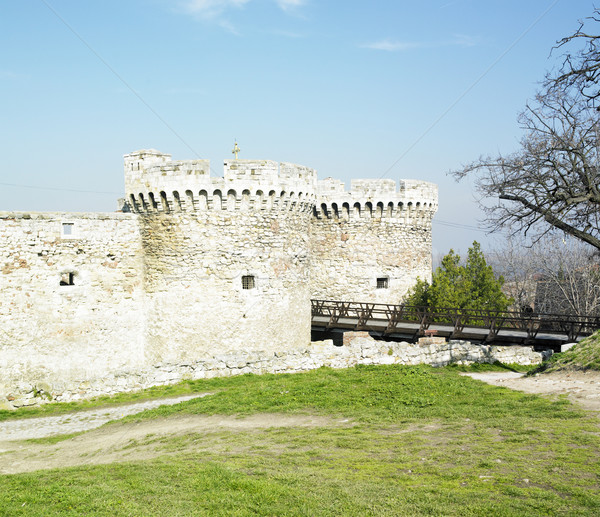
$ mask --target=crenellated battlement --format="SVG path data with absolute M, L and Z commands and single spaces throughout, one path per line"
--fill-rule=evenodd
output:
M 305 212 L 312 210 L 315 201 L 316 171 L 300 165 L 264 160 L 228 160 L 224 162 L 224 178 L 210 177 L 210 161 L 204 160 L 172 161 L 170 155 L 154 150 L 141 150 L 124 156 L 125 184 L 129 208 L 136 212 L 163 212 L 209 210 L 290 210 Z
M 393 179 L 363 179 L 351 180 L 351 190 L 346 192 L 344 182 L 330 178 L 318 182 L 315 169 L 294 164 L 269 160 L 225 160 L 223 178 L 211 177 L 209 160 L 172 161 L 171 156 L 153 149 L 136 151 L 124 156 L 125 182 L 128 205 L 131 211 L 140 213 L 215 210 L 275 210 L 307 212 L 312 210 L 317 219 L 400 219 L 406 222 L 430 221 L 438 207 L 437 184 L 417 180 L 400 180 L 398 186 Z
M 320 219 L 351 219 L 372 218 L 379 219 L 388 218 L 430 221 L 438 207 L 438 192 L 437 185 L 429 182 L 417 180 L 400 180 L 397 190 L 395 181 L 390 179 L 369 179 L 351 180 L 351 191 L 346 191 L 343 182 L 330 178 L 318 181 L 317 190 L 317 199 L 314 212 L 316 217 Z

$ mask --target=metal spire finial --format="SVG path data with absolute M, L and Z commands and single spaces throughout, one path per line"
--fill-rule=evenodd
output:
M 233 155 L 234 153 L 236 161 L 238 158 L 238 154 L 241 150 L 238 146 L 237 141 L 236 139 L 234 146 L 233 151 L 232 149 L 232 153 Z

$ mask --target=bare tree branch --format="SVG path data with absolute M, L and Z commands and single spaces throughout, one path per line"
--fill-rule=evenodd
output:
M 552 228 L 556 228 L 593 246 L 600 250 L 600 122 L 598 112 L 592 108 L 584 97 L 578 93 L 549 90 L 537 95 L 535 101 L 528 104 L 519 117 L 520 124 L 525 133 L 520 144 L 520 150 L 512 155 L 493 158 L 481 158 L 459 170 L 450 172 L 459 180 L 468 175 L 475 177 L 475 185 L 490 230 L 494 231 L 508 227 L 513 234 L 519 232 L 540 236 Z
M 559 40 L 553 49 L 568 49 L 563 58 L 562 64 L 557 72 L 548 74 L 544 83 L 545 88 L 562 91 L 574 89 L 578 91 L 589 103 L 591 107 L 596 107 L 600 99 L 600 88 L 599 84 L 600 74 L 600 35 L 584 31 L 585 26 L 596 26 L 600 21 L 600 9 L 596 8 L 593 15 L 580 22 L 579 28 L 572 34 Z M 584 43 L 582 47 L 569 51 L 570 45 L 580 45 Z

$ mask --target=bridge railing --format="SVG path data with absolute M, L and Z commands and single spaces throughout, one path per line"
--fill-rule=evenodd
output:
M 364 330 L 374 323 L 387 322 L 385 333 L 394 333 L 401 323 L 416 324 L 416 335 L 423 335 L 432 324 L 452 327 L 452 337 L 458 337 L 467 328 L 479 328 L 488 330 L 487 340 L 494 339 L 500 330 L 509 330 L 526 332 L 528 338 L 533 339 L 540 331 L 545 333 L 566 335 L 570 341 L 582 335 L 589 335 L 600 327 L 600 316 L 582 316 L 547 313 L 528 313 L 479 309 L 436 308 L 431 310 L 426 307 L 401 304 L 397 305 L 360 302 L 349 302 L 325 300 L 312 300 L 312 317 L 328 318 L 327 327 L 346 326 L 354 324 L 356 330 Z

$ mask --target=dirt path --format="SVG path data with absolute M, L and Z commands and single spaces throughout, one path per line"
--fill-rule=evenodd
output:
M 565 395 L 571 401 L 590 411 L 600 412 L 600 372 L 556 372 L 527 377 L 523 374 L 511 372 L 482 372 L 480 373 L 466 373 L 462 374 L 487 383 L 529 393 L 558 396 Z
M 210 393 L 202 393 L 169 398 L 151 400 L 147 401 L 92 410 L 84 410 L 60 415 L 4 421 L 0 423 L 0 442 L 41 438 L 58 435 L 69 434 L 97 428 L 110 421 L 115 420 L 150 409 L 156 408 L 165 405 L 172 405 L 195 398 L 204 397 Z
M 306 415 L 262 414 L 247 417 L 194 415 L 176 416 L 128 424 L 116 423 L 101 427 L 105 422 L 167 403 L 174 404 L 202 394 L 171 399 L 165 399 L 57 416 L 14 420 L 0 423 L 0 475 L 81 465 L 103 464 L 127 461 L 138 461 L 188 451 L 216 452 L 222 450 L 230 451 L 231 444 L 227 437 L 234 433 L 252 432 L 272 428 L 352 426 L 351 421 Z M 512 372 L 484 372 L 463 374 L 488 383 L 526 392 L 554 396 L 565 395 L 572 401 L 591 411 L 600 412 L 600 372 L 568 373 L 561 372 L 528 377 Z M 54 443 L 35 443 L 24 440 L 84 431 L 89 432 Z
M 56 443 L 36 443 L 21 441 L 0 441 L 0 474 L 9 474 L 39 470 L 84 465 L 104 464 L 128 461 L 140 461 L 164 455 L 185 452 L 213 452 L 224 451 L 231 452 L 231 441 L 226 438 L 233 433 L 251 432 L 271 428 L 286 428 L 348 426 L 354 425 L 347 420 L 335 420 L 330 418 L 305 415 L 259 414 L 243 418 L 218 415 L 214 416 L 196 415 L 177 416 L 127 424 L 114 423 Z

